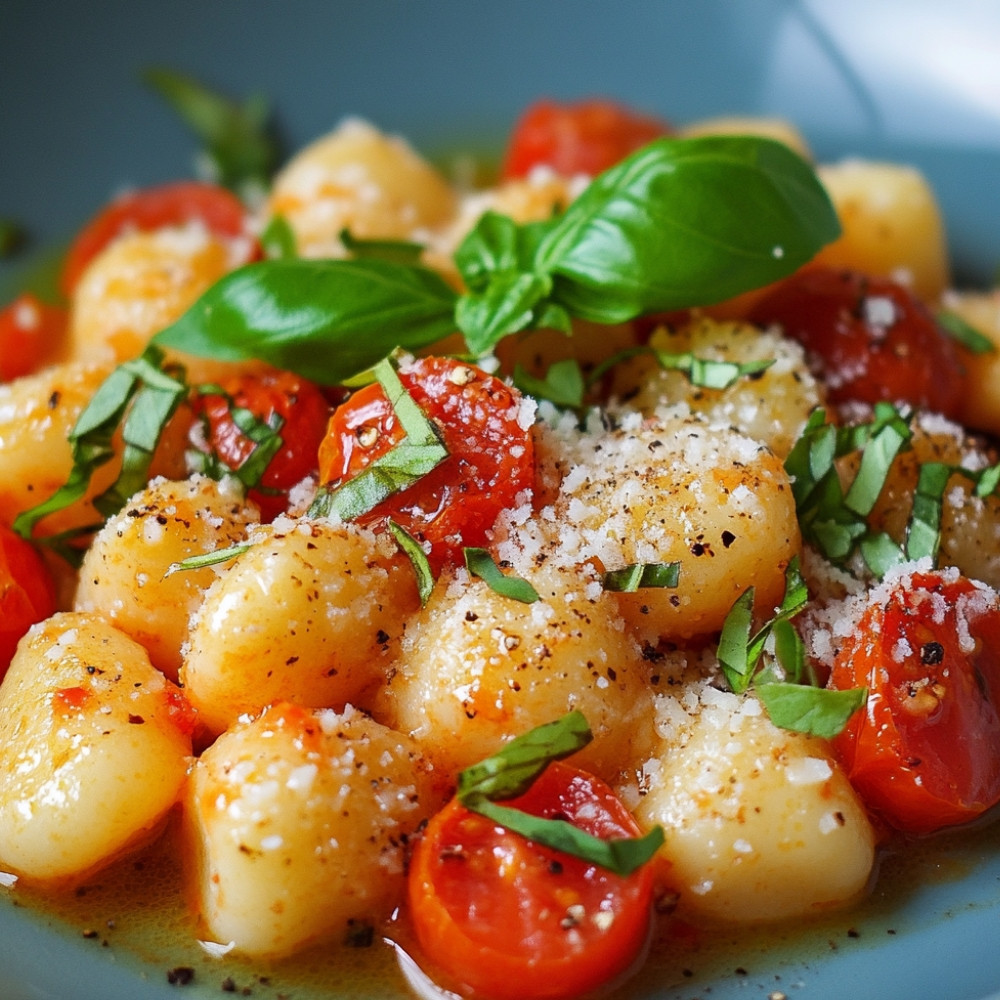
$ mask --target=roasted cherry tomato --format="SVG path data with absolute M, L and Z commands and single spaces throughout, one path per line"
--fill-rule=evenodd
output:
M 181 226 L 193 221 L 201 221 L 211 233 L 221 238 L 230 239 L 246 235 L 246 210 L 238 198 L 226 189 L 211 184 L 193 181 L 182 181 L 130 192 L 112 201 L 83 228 L 71 245 L 64 262 L 60 281 L 63 294 L 70 295 L 88 264 L 114 239 L 130 231 L 150 231 L 171 226 Z
M 649 938 L 655 870 L 651 862 L 627 876 L 616 875 L 594 864 L 532 842 L 469 810 L 454 800 L 431 820 L 413 851 L 408 880 L 409 907 L 417 938 L 424 954 L 460 988 L 494 1000 L 535 1000 L 571 997 L 593 990 L 626 972 L 639 959 Z M 564 763 L 551 764 L 525 795 L 504 803 L 536 816 L 564 819 L 591 834 L 606 839 L 641 835 L 633 817 L 605 783 Z
M 839 689 L 868 686 L 867 708 L 856 713 L 834 744 L 850 779 L 868 806 L 894 827 L 910 833 L 926 833 L 975 818 L 1000 799 L 1000 602 L 996 594 L 960 577 L 925 572 L 897 582 L 889 593 L 875 598 L 836 656 L 828 686 Z
M 632 152 L 670 131 L 667 123 L 651 116 L 644 115 L 611 101 L 594 99 L 572 104 L 560 104 L 543 100 L 528 108 L 516 125 L 510 138 L 501 173 L 507 179 L 527 176 L 536 166 L 547 166 L 565 177 L 580 174 L 594 176 L 611 167 Z
M 759 325 L 780 324 L 787 335 L 803 343 L 833 402 L 902 402 L 957 418 L 962 401 L 965 379 L 958 347 L 939 327 L 927 308 L 904 286 L 887 279 L 869 277 L 856 272 L 815 267 L 800 272 L 780 284 L 753 307 L 748 318 Z
M 0 525 L 0 680 L 6 672 L 18 642 L 32 625 L 49 617 L 56 611 L 56 597 L 53 579 L 34 546 L 5 525 Z
M 266 522 L 288 509 L 288 491 L 318 469 L 317 453 L 324 436 L 329 415 L 329 406 L 323 393 L 316 385 L 290 372 L 275 371 L 261 374 L 239 376 L 222 385 L 223 393 L 209 393 L 196 396 L 192 403 L 197 418 L 192 434 L 192 443 L 197 450 L 239 474 L 259 445 L 245 432 L 245 416 L 262 425 L 270 425 L 282 443 L 248 493 L 248 497 L 257 503 Z
M 24 375 L 31 374 L 39 368 L 54 346 L 63 336 L 67 327 L 68 313 L 63 307 L 45 303 L 32 294 L 24 293 L 0 311 L 0 383 L 7 382 Z
M 462 547 L 482 545 L 500 513 L 517 505 L 518 495 L 534 486 L 534 456 L 530 417 L 526 417 L 520 393 L 480 369 L 449 358 L 421 358 L 399 372 L 400 381 L 438 431 L 449 454 L 444 461 L 412 485 L 385 500 L 357 520 L 364 524 L 383 524 L 391 518 L 422 543 L 430 544 L 429 562 L 436 571 L 446 562 L 462 562 Z M 336 486 L 358 474 L 402 439 L 404 434 L 381 386 L 373 383 L 361 390 L 335 410 L 319 455 L 321 481 Z

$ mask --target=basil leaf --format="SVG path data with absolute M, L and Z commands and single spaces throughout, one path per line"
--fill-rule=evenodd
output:
M 684 140 L 665 138 L 654 141 L 597 178 L 552 227 L 539 246 L 534 267 L 555 277 L 554 299 L 580 318 L 607 323 L 621 322 L 640 314 L 714 303 L 788 275 L 839 234 L 839 221 L 826 193 L 809 165 L 782 143 L 758 137 L 710 136 Z
M 588 833 L 564 820 L 543 818 L 512 808 L 498 805 L 487 799 L 473 798 L 463 804 L 469 809 L 487 817 L 500 825 L 537 843 L 590 862 L 622 876 L 626 876 L 654 857 L 665 838 L 662 828 L 657 826 L 641 837 L 603 840 Z
M 680 562 L 663 563 L 631 564 L 619 570 L 609 571 L 604 574 L 602 583 L 605 590 L 624 593 L 632 593 L 642 588 L 675 588 L 678 584 L 680 572 Z
M 866 701 L 868 689 L 831 690 L 797 684 L 776 682 L 756 685 L 755 691 L 764 705 L 772 722 L 781 728 L 829 739 L 833 738 L 841 732 L 850 718 Z
M 293 229 L 285 217 L 280 215 L 274 215 L 268 222 L 261 234 L 260 240 L 265 258 L 270 259 L 292 259 L 298 256 L 296 239 Z
M 251 263 L 219 279 L 180 319 L 153 337 L 155 343 L 200 356 L 233 361 L 259 359 L 324 384 L 339 383 L 373 365 L 395 348 L 414 349 L 426 346 L 453 332 L 456 294 L 442 278 L 428 270 L 376 260 L 341 260 L 283 259 Z
M 409 559 L 414 570 L 421 607 L 426 604 L 433 590 L 435 580 L 426 554 L 416 539 L 399 524 L 390 519 L 388 523 L 388 528 L 401 550 Z
M 589 744 L 594 737 L 582 712 L 573 711 L 552 722 L 541 725 L 513 739 L 495 754 L 465 769 L 458 775 L 457 796 L 464 804 L 470 796 L 477 795 L 494 800 L 514 798 L 526 792 L 550 762 L 567 758 Z
M 516 365 L 513 375 L 514 385 L 521 391 L 538 399 L 545 399 L 558 406 L 572 409 L 576 409 L 582 406 L 585 389 L 585 383 L 579 363 L 571 358 L 555 362 L 548 368 L 544 378 L 537 378 L 526 371 L 520 364 Z
M 143 74 L 145 81 L 166 100 L 171 107 L 205 144 L 212 171 L 218 182 L 241 193 L 264 189 L 279 159 L 279 146 L 269 127 L 270 110 L 267 102 L 260 96 L 253 96 L 241 104 L 213 91 L 191 77 L 164 68 L 150 68 Z
M 939 326 L 957 342 L 974 354 L 982 354 L 993 353 L 997 352 L 997 346 L 992 340 L 970 324 L 959 315 L 949 310 L 939 310 L 935 317 Z
M 532 585 L 522 578 L 504 575 L 485 548 L 467 547 L 463 549 L 466 568 L 473 575 L 483 580 L 493 591 L 501 596 L 529 605 L 539 600 L 539 595 Z
M 470 351 L 477 355 L 487 354 L 503 337 L 530 327 L 538 326 L 537 312 L 553 288 L 549 276 L 523 272 L 502 272 L 491 276 L 483 291 L 466 293 L 459 298 L 455 314 L 455 322 L 464 335 Z
M 340 242 L 353 258 L 377 259 L 401 264 L 418 265 L 424 248 L 421 244 L 409 241 L 363 239 L 354 237 L 346 227 L 339 234 Z
M 893 461 L 902 448 L 910 439 L 909 429 L 893 422 L 880 427 L 863 448 L 860 467 L 844 498 L 845 506 L 861 516 L 870 514 L 884 486 Z

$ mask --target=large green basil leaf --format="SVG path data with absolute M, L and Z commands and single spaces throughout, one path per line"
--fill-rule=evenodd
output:
M 620 322 L 639 314 L 713 303 L 772 282 L 792 272 L 840 233 L 834 207 L 810 166 L 784 144 L 770 139 L 741 136 L 713 136 L 686 140 L 658 139 L 594 180 L 548 233 L 538 249 L 535 267 L 555 277 L 554 299 L 579 317 L 599 322 Z
M 415 349 L 434 343 L 455 330 L 454 311 L 457 294 L 442 278 L 429 270 L 376 259 L 346 260 L 273 259 L 249 264 L 221 278 L 181 318 L 155 336 L 155 343 L 196 355 L 231 361 L 259 359 L 325 384 L 338 383 L 370 367 L 397 347 Z

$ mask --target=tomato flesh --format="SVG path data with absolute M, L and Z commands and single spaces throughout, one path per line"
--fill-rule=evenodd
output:
M 65 308 L 43 302 L 30 292 L 21 295 L 0 311 L 0 383 L 9 382 L 16 378 L 36 372 L 64 334 L 68 324 L 68 314 Z
M 577 996 L 621 976 L 637 961 L 646 944 L 651 926 L 654 868 L 650 863 L 622 877 L 585 861 L 534 843 L 466 809 L 454 800 L 432 819 L 413 853 L 408 884 L 410 909 L 419 944 L 427 957 L 461 987 L 493 1000 L 536 1000 Z M 564 764 L 552 764 L 525 795 L 505 803 L 532 815 L 564 819 L 601 838 L 638 836 L 640 832 L 634 818 L 606 784 L 593 776 Z
M 383 527 L 390 518 L 431 549 L 428 558 L 435 571 L 447 562 L 462 562 L 462 547 L 482 545 L 501 512 L 516 505 L 520 495 L 534 484 L 534 452 L 529 419 L 524 418 L 521 395 L 498 379 L 477 368 L 450 358 L 428 357 L 399 370 L 399 379 L 417 404 L 438 429 L 449 457 L 412 485 L 385 500 L 357 519 L 361 523 Z M 336 487 L 359 474 L 401 440 L 405 435 L 380 384 L 363 387 L 335 410 L 319 453 L 320 481 Z
M 71 245 L 63 264 L 60 282 L 63 293 L 69 297 L 89 263 L 116 238 L 131 231 L 148 232 L 171 226 L 182 226 L 193 221 L 201 221 L 210 232 L 223 239 L 234 239 L 246 235 L 246 211 L 239 199 L 227 189 L 212 184 L 194 181 L 180 181 L 130 192 L 114 200 L 85 225 Z
M 833 743 L 850 779 L 866 803 L 895 828 L 912 833 L 926 833 L 972 820 L 1000 800 L 1000 599 L 966 579 L 926 572 L 896 584 L 891 592 L 868 606 L 856 629 L 837 653 L 828 686 L 841 689 L 866 685 L 870 691 L 865 709 L 857 713 Z
M 211 393 L 194 397 L 193 406 L 196 416 L 200 417 L 204 435 L 192 437 L 197 450 L 211 455 L 232 471 L 240 470 L 257 446 L 234 421 L 232 407 L 248 409 L 258 420 L 267 423 L 279 416 L 282 445 L 270 460 L 257 485 L 248 490 L 248 497 L 259 505 L 263 521 L 270 521 L 288 508 L 288 491 L 318 469 L 317 453 L 324 436 L 330 408 L 323 393 L 315 384 L 290 372 L 275 371 L 262 374 L 238 376 L 222 386 L 225 394 Z
M 670 131 L 667 123 L 654 117 L 642 114 L 612 101 L 594 99 L 571 104 L 540 101 L 529 107 L 517 123 L 510 138 L 502 169 L 502 177 L 509 179 L 525 177 L 537 166 L 546 166 L 565 177 L 581 174 L 593 176 L 613 166 L 629 154 Z
M 905 287 L 888 279 L 870 277 L 857 272 L 815 267 L 800 272 L 781 283 L 754 306 L 748 318 L 759 325 L 780 324 L 786 334 L 802 343 L 834 402 L 904 402 L 958 419 L 964 393 L 965 375 L 957 345 L 939 327 L 927 308 Z
M 51 616 L 56 611 L 56 597 L 53 579 L 34 546 L 5 525 L 0 525 L 0 681 L 5 674 L 19 641 L 32 625 Z

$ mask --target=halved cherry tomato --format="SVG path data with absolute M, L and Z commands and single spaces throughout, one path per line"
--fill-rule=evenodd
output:
M 526 177 L 536 166 L 545 165 L 564 176 L 580 174 L 594 176 L 611 167 L 632 152 L 670 131 L 668 123 L 607 100 L 592 99 L 572 104 L 560 104 L 550 101 L 540 101 L 529 107 L 517 123 L 511 135 L 502 168 L 502 176 L 508 179 Z
M 0 311 L 0 383 L 7 382 L 24 375 L 34 373 L 65 333 L 68 321 L 68 314 L 65 308 L 43 302 L 30 292 L 21 295 Z
M 624 877 L 598 866 L 528 840 L 469 810 L 454 800 L 432 819 L 416 845 L 410 864 L 408 887 L 409 909 L 417 938 L 424 954 L 460 988 L 492 1000 L 538 1000 L 578 996 L 621 976 L 639 959 L 648 940 L 652 916 L 654 865 L 650 862 Z M 536 816 L 561 818 L 603 839 L 638 836 L 641 831 L 624 805 L 604 782 L 567 764 L 552 763 L 525 795 L 503 803 Z
M 248 497 L 259 505 L 263 521 L 269 521 L 288 509 L 288 491 L 318 470 L 317 453 L 324 436 L 329 415 L 329 406 L 323 392 L 313 383 L 290 372 L 274 371 L 261 374 L 248 374 L 236 377 L 222 386 L 224 394 L 212 393 L 196 396 L 192 404 L 197 420 L 192 431 L 192 443 L 199 451 L 212 456 L 229 469 L 237 471 L 246 463 L 257 446 L 234 421 L 233 408 L 245 409 L 264 424 L 281 422 L 276 432 L 282 438 L 282 446 L 270 460 L 255 486 L 248 491 Z
M 529 418 L 525 420 L 520 393 L 476 367 L 449 358 L 427 357 L 399 370 L 400 381 L 439 431 L 449 457 L 414 484 L 387 499 L 358 519 L 360 523 L 384 525 L 391 517 L 419 541 L 430 544 L 429 562 L 436 571 L 446 562 L 462 562 L 461 547 L 482 545 L 501 511 L 516 506 L 520 494 L 534 485 L 534 451 Z M 319 453 L 320 482 L 337 485 L 354 477 L 401 440 L 404 434 L 381 386 L 373 383 L 356 393 L 335 410 Z
M 4 676 L 20 639 L 32 625 L 49 617 L 55 612 L 56 597 L 53 579 L 34 546 L 5 525 L 0 524 L 0 680 Z
M 958 347 L 939 327 L 927 308 L 906 287 L 885 278 L 875 278 L 856 272 L 816 267 L 802 271 L 782 282 L 753 307 L 748 318 L 759 325 L 780 324 L 787 335 L 803 343 L 833 402 L 858 401 L 872 403 L 877 401 L 904 402 L 957 419 L 963 398 L 965 378 Z
M 85 225 L 72 244 L 64 261 L 60 280 L 61 290 L 69 297 L 89 263 L 114 239 L 130 231 L 151 231 L 171 226 L 181 226 L 196 220 L 202 222 L 209 231 L 220 238 L 231 239 L 246 235 L 246 210 L 238 198 L 228 190 L 212 184 L 194 181 L 181 181 L 143 189 L 125 194 L 111 202 Z
M 975 818 L 1000 800 L 1000 600 L 996 594 L 961 577 L 924 572 L 898 581 L 889 594 L 874 599 L 836 656 L 828 686 L 839 689 L 868 686 L 867 708 L 857 713 L 833 743 L 851 781 L 868 806 L 894 827 L 910 833 L 926 833 Z

